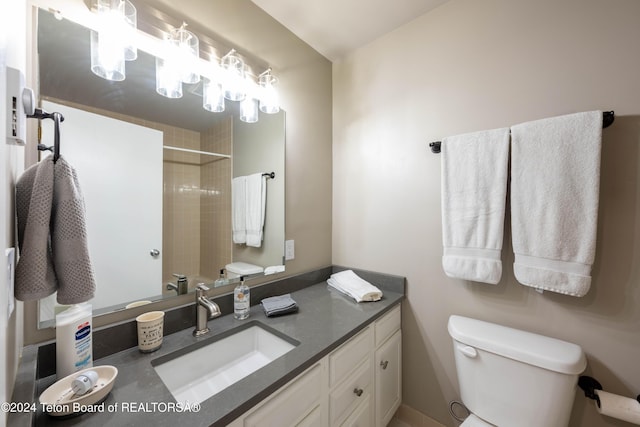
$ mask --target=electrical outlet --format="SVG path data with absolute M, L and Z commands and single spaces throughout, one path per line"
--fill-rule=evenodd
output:
M 285 242 L 285 260 L 293 260 L 295 257 L 295 251 L 294 240 L 288 240 L 286 241 Z

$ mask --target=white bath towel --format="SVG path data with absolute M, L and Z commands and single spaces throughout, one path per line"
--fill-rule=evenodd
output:
M 383 295 L 381 290 L 367 281 L 359 277 L 351 270 L 345 270 L 331 275 L 327 281 L 328 285 L 353 298 L 358 302 L 373 301 L 377 301 L 381 299 Z
M 601 111 L 592 111 L 523 123 L 512 127 L 511 206 L 513 247 L 515 255 L 514 272 L 516 279 L 524 285 L 574 296 L 583 296 L 589 291 L 591 280 L 591 267 L 595 254 L 600 171 L 602 123 L 603 115 Z
M 263 230 L 265 218 L 266 198 L 266 177 L 262 176 L 262 172 L 246 176 L 246 242 L 247 246 L 256 247 L 261 247 L 263 238 Z
M 232 179 L 232 238 L 234 243 L 238 244 L 242 244 L 246 243 L 246 176 L 241 176 Z
M 442 143 L 442 188 L 443 268 L 447 276 L 462 279 L 493 284 L 498 283 L 502 275 L 501 252 L 502 248 L 508 174 L 509 128 L 494 129 L 445 138 Z

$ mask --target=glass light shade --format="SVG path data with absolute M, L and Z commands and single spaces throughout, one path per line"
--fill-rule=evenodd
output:
M 176 46 L 173 46 L 170 39 L 164 41 L 168 47 L 164 50 L 169 54 L 164 58 L 156 57 L 156 90 L 159 94 L 168 98 L 181 98 L 183 94 L 182 89 L 182 66 L 173 54 Z
M 214 112 L 223 112 L 225 109 L 225 103 L 224 92 L 221 84 L 217 81 L 204 78 L 203 91 L 203 108 L 209 111 Z
M 90 39 L 91 51 L 91 71 L 95 74 L 105 79 L 113 81 L 123 81 L 125 78 L 125 53 L 123 45 L 118 38 L 114 38 L 108 31 L 91 31 Z
M 240 120 L 247 123 L 254 123 L 258 121 L 258 101 L 254 98 L 248 96 L 240 102 Z
M 108 80 L 117 81 L 121 81 L 125 79 L 125 56 L 126 36 L 123 31 L 125 8 L 125 2 L 122 0 L 98 0 L 96 12 L 98 16 L 98 31 L 91 31 L 90 37 L 91 59 L 91 69 L 93 73 Z
M 176 55 L 179 59 L 176 60 L 181 64 L 182 70 L 182 75 L 181 79 L 183 83 L 192 84 L 198 83 L 200 80 L 200 75 L 194 71 L 196 68 L 196 62 L 199 58 L 199 40 L 195 34 L 187 30 L 183 27 L 176 29 L 171 32 L 171 37 L 174 43 L 177 48 Z
M 124 7 L 124 22 L 125 24 L 124 31 L 126 35 L 125 40 L 126 40 L 125 47 L 125 60 L 130 61 L 137 59 L 137 48 L 133 42 L 135 33 L 137 29 L 137 11 L 134 5 L 128 0 L 123 1 Z
M 233 51 L 222 58 L 222 67 L 224 75 L 224 97 L 232 101 L 240 101 L 244 99 L 246 95 L 245 72 L 245 64 L 238 56 L 234 55 Z
M 269 71 L 259 76 L 260 98 L 260 111 L 269 114 L 274 114 L 279 112 L 280 110 L 278 94 L 275 86 L 278 80 Z

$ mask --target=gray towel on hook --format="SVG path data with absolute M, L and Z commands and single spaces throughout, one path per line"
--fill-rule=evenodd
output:
M 54 165 L 51 155 L 25 172 L 16 185 L 16 207 L 18 219 L 20 257 L 16 270 L 15 297 L 20 300 L 36 300 L 47 296 L 58 290 L 57 301 L 61 304 L 77 304 L 93 298 L 96 286 L 93 270 L 88 251 L 84 201 L 80 189 L 76 172 L 61 156 Z

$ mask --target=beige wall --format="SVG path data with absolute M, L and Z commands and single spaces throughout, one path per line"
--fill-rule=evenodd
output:
M 446 425 L 454 425 L 447 412 L 447 402 L 459 396 L 451 342 L 445 327 L 450 314 L 466 315 L 567 340 L 582 345 L 588 357 L 587 373 L 597 377 L 610 392 L 634 396 L 640 393 L 640 272 L 638 268 L 640 233 L 640 24 L 640 2 L 633 0 L 454 0 L 364 47 L 334 65 L 333 263 L 405 275 L 408 279 L 408 295 L 403 316 L 404 358 L 404 402 Z M 427 143 L 454 134 L 512 125 L 523 121 L 593 109 L 615 109 L 616 124 L 604 131 L 601 194 L 597 252 L 591 290 L 583 299 L 547 293 L 541 295 L 515 282 L 512 269 L 513 258 L 509 233 L 505 234 L 502 281 L 496 286 L 446 278 L 441 267 L 440 156 L 430 153 Z M 577 396 L 571 425 L 584 427 L 624 425 L 599 415 L 583 396 Z
M 0 273 L 0 330 L 0 402 L 10 401 L 12 393 L 19 356 L 22 346 L 22 303 L 16 303 L 16 308 L 11 316 L 7 318 L 7 306 L 9 298 L 13 299 L 13 295 L 8 295 L 7 290 L 8 285 L 6 277 L 7 266 L 3 250 L 16 246 L 14 228 L 14 188 L 16 179 L 23 169 L 24 159 L 24 147 L 5 143 L 7 113 L 5 101 L 6 91 L 6 66 L 25 71 L 26 67 L 26 4 L 24 0 L 18 0 L 5 5 L 0 22 L 0 100 L 0 135 L 3 135 L 0 141 Z M 6 426 L 6 413 L 0 413 L 0 427 Z

